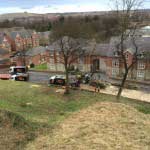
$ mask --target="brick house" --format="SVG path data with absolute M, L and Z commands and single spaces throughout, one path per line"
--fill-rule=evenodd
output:
M 38 46 L 40 47 L 36 47 L 31 49 L 26 52 L 26 64 L 29 65 L 31 64 L 38 65 L 45 63 L 49 62 L 48 61 L 49 55 L 49 51 L 46 47 Z
M 16 51 L 20 51 L 26 49 L 34 47 L 38 47 L 39 45 L 39 37 L 37 33 L 32 31 L 33 30 L 23 30 L 21 31 L 14 31 L 10 33 L 10 35 L 11 39 L 15 42 L 16 50 Z
M 101 77 L 102 76 L 108 78 L 121 78 L 124 72 L 124 68 L 122 60 L 120 56 L 119 56 L 115 46 L 113 42 L 111 41 L 110 43 L 102 44 L 96 44 L 95 50 L 91 50 L 94 49 L 89 45 L 83 49 L 86 49 L 86 54 L 75 62 L 73 63 L 74 67 L 79 69 L 80 71 L 85 72 L 90 72 L 99 73 Z M 136 42 L 138 45 L 138 55 L 139 55 L 137 64 L 131 69 L 128 75 L 128 79 L 144 81 L 150 80 L 150 37 L 139 37 Z M 49 59 L 48 66 L 49 70 L 54 71 L 64 71 L 64 67 L 62 63 L 58 61 L 61 57 L 61 53 L 59 49 L 59 47 L 52 45 L 48 47 L 49 51 Z M 130 40 L 128 40 L 126 49 L 125 54 L 129 65 L 132 61 L 133 57 L 134 49 L 133 45 L 131 45 Z
M 11 51 L 13 49 L 13 45 L 11 39 L 8 37 L 10 36 L 8 36 L 3 32 L 1 32 L 0 35 L 0 47 L 8 50 L 9 51 Z
M 33 33 L 32 31 L 32 37 L 31 35 L 32 39 L 32 47 L 38 47 L 39 45 L 39 37 L 38 33 L 34 31 Z

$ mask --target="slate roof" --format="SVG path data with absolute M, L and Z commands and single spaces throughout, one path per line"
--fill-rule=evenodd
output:
M 140 54 L 142 52 L 150 52 L 150 37 L 139 37 L 137 38 L 136 38 L 135 42 L 138 48 L 138 54 Z M 130 53 L 134 53 L 135 51 L 135 47 L 132 42 L 131 38 L 128 38 L 125 42 L 125 46 L 128 51 L 130 51 Z M 115 45 L 116 43 L 120 43 L 116 41 L 118 40 L 116 39 L 115 39 L 111 41 L 110 46 L 111 51 L 115 51 L 116 50 Z
M 0 32 L 0 44 L 2 44 L 4 37 L 5 33 L 4 32 Z
M 33 31 L 31 30 L 22 30 L 20 31 L 16 31 L 10 32 L 10 37 L 13 39 L 15 39 L 18 33 L 22 38 L 30 38 L 32 35 Z
M 48 49 L 46 47 L 38 46 L 40 47 L 36 47 L 27 51 L 26 54 L 28 56 L 35 56 L 42 53 L 46 52 Z
M 0 65 L 5 64 L 11 61 L 8 59 L 1 59 L 0 61 Z

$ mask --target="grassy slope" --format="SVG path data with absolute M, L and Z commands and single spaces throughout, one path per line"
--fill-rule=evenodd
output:
M 150 150 L 150 115 L 145 115 L 139 112 L 132 107 L 123 104 L 108 102 L 97 102 L 97 103 L 87 108 L 83 109 L 79 112 L 75 113 L 69 117 L 54 130 L 53 133 L 46 136 L 41 136 L 34 141 L 35 142 L 27 144 L 27 150 L 40 150 L 44 148 L 44 150 L 52 150 L 50 149 L 59 150 L 117 150 L 115 149 L 122 150 Z
M 116 97 L 103 94 L 96 95 L 95 97 L 93 93 L 87 92 L 74 91 L 68 96 L 64 96 L 55 93 L 55 88 L 39 85 L 41 86 L 37 86 L 30 83 L 19 82 L 9 81 L 0 81 L 0 109 L 2 110 L 6 110 L 14 113 L 24 118 L 36 129 L 39 127 L 38 129 L 44 129 L 47 127 L 52 127 L 57 123 L 61 121 L 73 112 L 80 110 L 82 108 L 86 107 L 99 101 L 115 102 L 115 98 Z M 141 111 L 145 113 L 150 113 L 150 104 L 133 101 L 130 100 L 125 98 L 122 98 L 121 103 L 123 103 L 134 106 L 136 108 Z

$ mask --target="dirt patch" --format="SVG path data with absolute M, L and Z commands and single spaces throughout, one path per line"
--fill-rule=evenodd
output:
M 57 150 L 115 150 L 113 149 L 122 150 L 146 150 L 150 149 L 150 116 L 139 112 L 135 109 L 129 106 L 123 104 L 115 103 L 106 103 L 98 103 L 73 115 L 68 119 L 65 120 L 58 128 L 54 130 L 53 134 L 48 136 L 39 137 L 35 142 L 31 143 L 27 146 L 27 150 L 48 150 L 52 149 Z
M 21 117 L 16 114 L 12 113 L 8 111 L 0 110 L 0 150 L 21 150 L 23 146 L 27 141 L 31 139 L 31 133 L 28 133 L 27 130 L 30 130 L 30 127 L 26 121 Z

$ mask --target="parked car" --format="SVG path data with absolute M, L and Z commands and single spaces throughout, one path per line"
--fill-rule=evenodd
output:
M 66 77 L 63 75 L 56 75 L 49 78 L 49 84 L 59 85 L 64 86 L 66 85 Z M 72 87 L 79 87 L 80 85 L 79 80 L 74 76 L 69 76 L 69 85 Z
M 28 81 L 29 78 L 28 69 L 26 66 L 13 66 L 9 68 L 11 69 L 9 71 L 10 75 L 10 79 L 12 80 L 21 81 Z
M 64 86 L 65 84 L 65 76 L 63 75 L 56 75 L 49 78 L 49 84 L 61 85 Z

